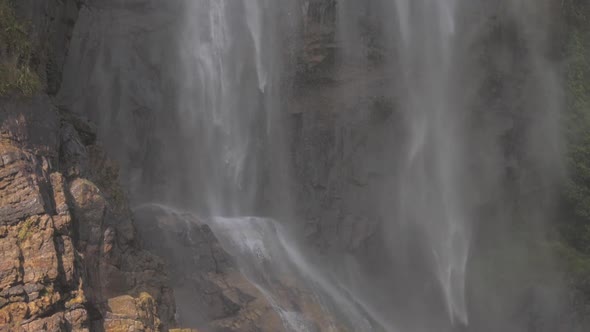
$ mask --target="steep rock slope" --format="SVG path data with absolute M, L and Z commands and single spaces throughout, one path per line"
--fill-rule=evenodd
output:
M 0 269 L 0 331 L 126 331 L 131 330 L 160 331 L 174 324 L 174 303 L 161 260 L 141 249 L 124 195 L 118 184 L 118 167 L 109 160 L 96 141 L 96 133 L 87 122 L 54 105 L 51 96 L 60 88 L 61 70 L 80 4 L 76 1 L 21 1 L 16 5 L 17 18 L 32 23 L 28 36 L 41 54 L 31 64 L 41 79 L 46 94 L 38 93 L 32 98 L 20 96 L 16 93 L 0 99 L 0 243 L 2 258 Z
M 37 97 L 32 100 L 2 101 L 1 182 L 1 203 L 2 237 L 0 241 L 3 251 L 0 291 L 1 296 L 0 325 L 10 330 L 49 331 L 96 329 L 102 326 L 108 332 L 134 326 L 140 329 L 156 331 L 173 323 L 174 304 L 160 260 L 140 249 L 131 216 L 117 182 L 117 169 L 94 140 L 94 134 L 84 122 L 57 110 L 47 97 Z

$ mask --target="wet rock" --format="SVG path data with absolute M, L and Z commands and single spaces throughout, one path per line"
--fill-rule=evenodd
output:
M 289 276 L 275 275 L 272 284 L 272 293 L 278 296 L 271 301 L 241 272 L 235 260 L 222 246 L 220 242 L 209 226 L 202 222 L 192 214 L 157 205 L 146 205 L 136 210 L 140 233 L 147 249 L 165 259 L 167 268 L 170 272 L 178 307 L 179 323 L 183 326 L 215 331 L 285 331 L 284 322 L 276 309 L 276 304 L 295 312 L 301 312 L 310 321 L 305 323 L 307 327 L 317 324 L 321 329 L 329 327 L 333 319 L 327 316 L 312 294 L 296 282 L 289 281 Z

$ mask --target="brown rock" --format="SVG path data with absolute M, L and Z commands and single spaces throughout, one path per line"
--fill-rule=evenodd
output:
M 33 321 L 22 325 L 19 331 L 38 331 L 57 332 L 61 332 L 67 330 L 66 325 L 66 321 L 63 316 L 63 313 L 58 313 L 48 317 L 44 318 Z
M 95 143 L 91 127 L 84 125 L 76 118 L 76 124 L 69 123 L 74 118 L 65 116 L 60 121 L 55 109 L 47 98 L 34 98 L 29 101 L 0 101 L 0 331 L 87 331 L 91 329 L 111 331 L 154 331 L 174 325 L 174 301 L 160 260 L 140 248 L 135 236 L 135 228 L 122 191 L 118 183 L 118 170 L 99 146 L 87 146 Z M 134 295 L 132 311 L 122 315 L 108 310 L 106 303 L 108 298 L 117 298 L 126 294 Z
M 53 197 L 55 204 L 55 212 L 60 216 L 69 215 L 70 213 L 69 208 L 67 202 L 66 195 L 65 180 L 62 174 L 55 172 L 50 175 L 51 186 L 53 190 Z
M 12 303 L 0 309 L 0 326 L 7 325 L 11 323 L 16 323 L 21 321 L 25 319 L 29 313 L 29 309 L 27 304 L 23 302 L 18 303 Z
M 49 217 L 29 219 L 20 229 L 18 238 L 21 242 L 21 251 L 23 259 L 23 265 L 24 275 L 23 282 L 27 284 L 31 283 L 55 281 L 58 276 L 58 261 L 57 254 L 54 242 L 54 230 L 50 221 Z
M 160 322 L 157 316 L 157 310 L 155 301 L 148 293 L 142 293 L 138 298 L 134 298 L 128 295 L 121 296 L 114 298 L 108 300 L 109 313 L 105 323 L 105 330 L 110 332 L 127 331 L 133 331 L 134 329 L 138 331 L 159 331 L 160 327 Z
M 79 241 L 93 245 L 99 245 L 102 233 L 102 227 L 106 211 L 107 204 L 98 187 L 88 180 L 77 178 L 70 185 L 69 191 L 73 200 L 74 208 L 74 217 L 79 220 L 78 225 L 78 229 Z
M 45 206 L 37 175 L 33 172 L 37 166 L 35 163 L 30 161 L 32 157 L 10 145 L 0 143 L 0 159 L 2 162 L 0 168 L 0 223 L 5 224 L 14 224 L 31 216 L 41 214 L 45 212 Z
M 119 316 L 131 319 L 138 319 L 139 315 L 138 311 L 136 307 L 135 300 L 132 296 L 126 295 L 109 299 L 107 303 L 110 311 L 114 315 Z
M 85 308 L 77 308 L 69 311 L 65 313 L 64 317 L 74 331 L 87 332 L 88 328 L 86 326 L 88 319 L 88 314 Z
M 17 238 L 14 236 L 8 236 L 4 238 L 0 238 L 0 291 L 9 288 L 22 280 L 22 276 L 20 268 L 20 250 L 17 243 Z

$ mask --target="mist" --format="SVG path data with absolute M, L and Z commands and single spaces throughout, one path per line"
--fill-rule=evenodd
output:
M 118 162 L 142 239 L 150 251 L 165 258 L 171 272 L 179 326 L 216 331 L 382 331 L 403 332 L 584 331 L 572 302 L 569 277 L 557 247 L 562 239 L 557 225 L 563 215 L 563 192 L 569 177 L 567 135 L 563 126 L 568 107 L 567 57 L 564 53 L 564 5 L 552 0 L 364 0 L 220 0 L 118 1 L 90 1 L 83 7 L 73 35 L 57 103 L 89 118 L 97 125 L 99 139 Z M 262 311 L 254 320 L 244 312 Z

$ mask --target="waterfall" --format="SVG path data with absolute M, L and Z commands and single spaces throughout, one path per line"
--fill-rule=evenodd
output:
M 288 221 L 299 217 L 290 214 L 294 202 L 290 193 L 289 150 L 284 139 L 287 128 L 284 86 L 288 69 L 288 45 L 297 45 L 298 23 L 282 22 L 287 18 L 303 22 L 306 34 L 314 28 L 301 15 L 317 15 L 320 26 L 325 25 L 328 2 L 304 1 L 300 9 L 286 1 L 225 1 L 201 0 L 188 4 L 182 63 L 183 79 L 179 116 L 194 146 L 195 168 L 191 178 L 200 179 L 194 185 L 206 204 L 197 208 L 208 217 L 211 225 L 228 251 L 234 255 L 250 280 L 257 285 L 281 315 L 287 330 L 306 330 L 303 317 L 280 306 L 271 281 L 281 275 L 295 275 L 318 297 L 326 316 L 349 317 L 348 326 L 358 331 L 376 327 L 391 331 L 428 329 L 448 319 L 449 329 L 470 324 L 467 302 L 468 266 L 473 238 L 484 207 L 499 199 L 497 194 L 504 190 L 504 165 L 509 163 L 499 138 L 507 119 L 503 114 L 483 116 L 487 110 L 479 89 L 489 80 L 480 63 L 481 40 L 489 38 L 481 23 L 496 14 L 522 23 L 515 28 L 523 33 L 524 39 L 533 41 L 534 37 L 526 34 L 530 24 L 500 8 L 457 0 L 374 0 L 362 2 L 336 1 L 336 41 L 339 45 L 340 75 L 356 67 L 359 71 L 380 70 L 389 78 L 384 98 L 393 99 L 399 124 L 383 137 L 395 140 L 386 152 L 389 156 L 380 166 L 391 169 L 379 192 L 371 193 L 377 203 L 373 208 L 380 211 L 383 246 L 391 251 L 390 268 L 381 268 L 382 278 L 392 277 L 391 285 L 379 284 L 383 291 L 398 299 L 368 295 L 376 292 L 370 285 L 376 278 L 355 267 L 340 276 L 314 263 L 312 250 L 301 251 L 291 236 L 300 226 Z M 431 313 L 435 318 L 424 324 L 403 316 Z M 342 253 L 336 253 L 333 268 L 344 270 Z M 370 57 L 376 47 L 384 54 L 378 64 Z M 413 309 L 402 308 L 404 297 L 416 303 Z M 538 51 L 533 50 L 524 62 L 533 64 Z M 272 209 L 276 221 L 259 217 Z M 495 207 L 501 212 L 509 207 L 503 201 Z M 385 146 L 390 142 L 381 140 L 377 144 Z M 323 234 L 327 239 L 340 234 Z M 439 285 L 426 291 L 432 282 Z M 414 264 L 422 267 L 410 271 Z
M 216 1 L 201 0 L 187 2 L 181 49 L 180 70 L 181 90 L 178 94 L 179 104 L 177 108 L 181 129 L 191 141 L 188 145 L 194 155 L 189 161 L 191 170 L 186 179 L 202 199 L 199 208 L 208 214 L 229 216 L 252 213 L 259 204 L 262 193 L 263 175 L 273 162 L 267 154 L 274 149 L 284 149 L 280 146 L 282 131 L 281 117 L 283 105 L 279 103 L 280 93 L 281 65 L 286 54 L 281 50 L 281 31 L 290 29 L 290 6 L 280 1 Z
M 529 127 L 536 139 L 524 143 L 532 153 L 539 150 L 535 142 L 546 141 L 552 160 L 559 160 L 557 128 L 548 125 L 560 109 L 555 65 L 548 63 L 543 54 L 546 41 L 538 22 L 547 12 L 532 10 L 535 5 L 532 1 L 496 4 L 455 0 L 401 0 L 389 1 L 374 0 L 365 2 L 339 1 L 338 30 L 341 50 L 340 71 L 346 72 L 355 67 L 385 72 L 392 79 L 383 97 L 394 100 L 400 135 L 390 135 L 392 163 L 388 164 L 393 174 L 384 186 L 379 201 L 387 231 L 383 236 L 392 254 L 392 275 L 396 275 L 421 261 L 437 281 L 452 325 L 469 325 L 469 311 L 467 303 L 468 264 L 470 260 L 474 229 L 490 216 L 482 215 L 482 210 L 494 204 L 506 220 L 515 217 L 503 214 L 514 207 L 501 196 L 505 189 L 503 169 L 515 166 L 500 137 L 521 113 L 534 112 L 534 107 L 519 104 L 496 106 L 492 98 L 486 97 L 490 77 L 512 62 L 520 61 L 524 65 L 532 64 L 531 72 L 544 78 L 529 84 L 531 90 L 521 93 L 531 100 L 543 99 L 546 106 L 538 106 L 539 116 Z M 529 51 L 516 56 L 517 50 L 506 50 L 504 54 L 486 54 L 486 43 L 492 43 L 490 28 L 497 16 L 508 22 L 516 21 L 514 34 L 522 35 L 522 42 Z M 424 276 L 424 269 L 395 280 L 406 296 L 417 296 L 428 281 L 416 281 Z M 553 179 L 560 166 L 544 157 L 531 157 L 539 163 L 533 167 L 544 167 L 547 177 Z M 371 47 L 385 50 L 385 56 L 372 64 L 368 57 Z M 547 137 L 540 136 L 539 130 L 546 130 Z M 487 74 L 490 61 L 495 67 Z M 504 223 L 492 218 L 487 222 Z M 372 32 L 366 32 L 368 21 Z M 481 62 L 487 55 L 489 63 Z M 539 91 L 549 92 L 541 97 Z M 359 50 L 367 50 L 359 56 Z
M 456 84 L 456 72 L 459 68 L 456 62 L 456 0 L 432 1 L 419 1 L 397 0 L 394 5 L 382 3 L 377 4 L 388 11 L 383 17 L 393 21 L 396 26 L 387 26 L 387 33 L 397 57 L 391 62 L 400 78 L 396 86 L 404 90 L 399 104 L 409 133 L 404 151 L 391 151 L 392 154 L 399 154 L 403 164 L 400 168 L 398 176 L 400 180 L 397 184 L 399 210 L 392 216 L 396 223 L 406 224 L 413 223 L 421 229 L 425 237 L 425 245 L 432 254 L 435 274 L 441 285 L 450 315 L 464 323 L 468 321 L 465 299 L 465 274 L 469 251 L 471 214 L 467 205 L 466 189 L 463 184 L 468 174 L 465 157 L 466 152 L 464 127 L 465 113 L 453 95 Z M 359 12 L 358 8 L 346 8 L 351 2 L 346 2 L 341 11 L 353 15 Z M 341 20 L 340 25 L 351 29 L 347 20 Z
M 467 312 L 465 304 L 465 276 L 469 247 L 469 228 L 471 216 L 466 206 L 465 190 L 462 183 L 465 179 L 465 155 L 462 111 L 452 95 L 454 86 L 454 74 L 458 68 L 454 62 L 455 56 L 455 1 L 415 1 L 397 0 L 396 5 L 400 36 L 398 47 L 400 56 L 399 65 L 402 71 L 402 84 L 406 87 L 407 95 L 402 102 L 410 130 L 409 146 L 405 156 L 406 165 L 399 177 L 403 179 L 400 186 L 402 206 L 398 217 L 404 221 L 419 223 L 423 227 L 433 254 L 436 273 L 442 287 L 451 316 L 467 324 Z
M 409 332 L 528 331 L 530 302 L 554 303 L 552 299 L 534 297 L 544 285 L 530 275 L 546 269 L 529 269 L 527 264 L 547 254 L 518 237 L 540 239 L 555 200 L 555 183 L 562 169 L 560 138 L 561 83 L 547 23 L 552 17 L 551 0 L 184 0 L 159 2 L 138 0 L 128 5 L 119 0 L 83 8 L 68 60 L 59 104 L 88 114 L 99 126 L 99 138 L 121 164 L 122 175 L 142 218 L 159 213 L 182 224 L 168 241 L 177 241 L 189 226 L 207 222 L 223 249 L 235 259 L 240 271 L 273 307 L 286 331 L 340 330 Z M 286 289 L 305 295 L 306 309 Z M 182 245 L 170 245 L 171 250 L 184 250 Z

